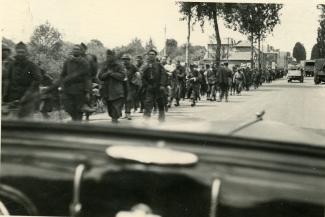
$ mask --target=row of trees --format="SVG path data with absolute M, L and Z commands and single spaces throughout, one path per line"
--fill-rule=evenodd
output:
M 43 68 L 54 77 L 57 78 L 62 68 L 64 62 L 69 55 L 73 46 L 73 43 L 64 41 L 60 32 L 48 22 L 44 23 L 35 28 L 28 44 L 29 51 L 31 60 L 37 63 L 41 63 Z M 157 49 L 151 37 L 145 44 L 138 38 L 133 38 L 130 43 L 124 46 L 117 47 L 113 48 L 120 58 L 125 52 L 133 56 L 142 55 L 151 49 Z M 184 53 L 186 49 L 186 45 L 178 46 L 178 42 L 174 39 L 168 39 L 166 42 L 167 55 L 176 60 L 185 61 Z M 86 43 L 88 48 L 88 52 L 97 56 L 99 62 L 103 62 L 105 59 L 105 54 L 107 49 L 101 41 L 97 39 L 93 39 Z M 191 61 L 196 61 L 203 58 L 206 50 L 204 46 L 191 46 L 189 53 L 191 56 Z M 2 43 L 8 45 L 13 51 L 15 43 L 9 39 L 2 37 Z M 163 55 L 163 50 L 159 52 Z
M 320 13 L 319 26 L 317 30 L 317 35 L 316 44 L 313 46 L 311 54 L 311 59 L 325 58 L 325 5 L 323 4 L 317 6 L 320 11 Z
M 275 26 L 280 23 L 280 11 L 283 5 L 279 4 L 254 4 L 224 3 L 202 2 L 178 2 L 180 12 L 183 16 L 180 20 L 186 20 L 187 22 L 188 31 L 186 51 L 186 62 L 189 62 L 189 57 L 188 52 L 190 43 L 191 29 L 195 23 L 199 23 L 203 31 L 207 21 L 213 24 L 217 45 L 215 60 L 217 64 L 220 62 L 221 48 L 221 34 L 219 30 L 219 26 L 218 22 L 222 18 L 225 22 L 225 26 L 246 35 L 251 42 L 252 51 L 251 56 L 251 65 L 254 66 L 253 55 L 253 48 L 254 42 L 258 42 L 258 46 L 260 51 L 260 41 L 273 31 Z M 258 66 L 260 67 L 260 57 Z

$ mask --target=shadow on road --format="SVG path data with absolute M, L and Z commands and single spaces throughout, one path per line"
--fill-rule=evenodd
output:
M 311 86 L 307 86 L 300 83 L 296 83 L 298 84 L 286 84 L 276 85 L 272 85 L 272 88 L 306 88 L 310 89 L 321 88 L 323 87 L 317 85 Z
M 233 103 L 241 103 L 245 101 L 237 100 L 232 100 L 230 97 L 229 102 L 227 102 L 227 104 L 230 103 L 230 104 Z M 223 103 L 224 103 L 224 102 L 223 101 Z
M 268 87 L 261 89 L 261 88 L 253 90 L 256 91 L 261 91 L 265 92 L 270 91 L 277 91 L 277 89 L 274 89 L 272 88 L 276 86 L 272 85 L 272 87 Z M 280 88 L 282 85 L 279 85 Z
M 218 103 L 217 102 L 214 104 L 196 104 L 195 107 L 213 107 L 217 105 Z

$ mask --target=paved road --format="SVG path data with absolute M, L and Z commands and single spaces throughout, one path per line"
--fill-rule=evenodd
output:
M 209 102 L 205 100 L 201 100 L 196 107 L 191 107 L 189 101 L 181 101 L 181 106 L 176 108 L 172 107 L 167 114 L 167 121 L 178 123 L 183 122 L 193 124 L 204 121 L 240 121 L 245 122 L 255 117 L 255 113 L 263 110 L 267 111 L 263 119 L 280 122 L 291 125 L 306 128 L 325 129 L 325 85 L 314 85 L 312 78 L 306 78 L 304 83 L 287 83 L 286 79 L 277 80 L 270 84 L 265 84 L 256 90 L 246 91 L 242 92 L 241 96 L 229 96 L 230 103 L 220 102 Z M 109 119 L 106 113 L 92 116 L 90 122 L 101 123 L 108 123 Z M 130 122 L 139 122 L 143 121 L 142 114 L 137 113 L 133 113 L 133 120 Z M 157 121 L 157 115 L 152 117 L 153 121 Z M 131 121 L 122 119 L 121 122 L 127 123 Z

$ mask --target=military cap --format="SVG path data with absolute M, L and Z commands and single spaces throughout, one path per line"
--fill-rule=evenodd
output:
M 27 50 L 27 46 L 22 42 L 20 42 L 16 44 L 15 49 L 23 49 Z
M 156 56 L 158 53 L 155 49 L 151 49 L 147 52 L 149 55 L 150 52 L 154 52 Z
M 11 50 L 6 44 L 2 44 L 2 50 L 4 50 L 11 51 Z
M 86 46 L 87 45 L 82 42 L 80 45 L 82 49 L 83 48 L 85 50 L 87 50 L 88 47 Z
M 137 58 L 135 59 L 142 59 L 144 58 L 140 55 L 139 55 L 135 57 Z
M 82 49 L 81 45 L 79 44 L 74 44 L 73 49 L 76 48 Z
M 115 52 L 109 49 L 107 49 L 106 52 L 107 55 L 115 55 Z
M 131 60 L 131 56 L 128 54 L 123 54 L 121 58 L 122 59 L 126 59 Z

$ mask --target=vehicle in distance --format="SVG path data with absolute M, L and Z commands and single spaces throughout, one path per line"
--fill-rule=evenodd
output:
M 320 84 L 321 82 L 325 82 L 325 68 L 324 70 L 325 59 L 323 58 L 321 59 L 316 59 L 315 62 L 315 68 L 314 83 L 316 84 Z
M 303 73 L 299 66 L 297 65 L 290 65 L 288 66 L 287 81 L 289 82 L 293 82 L 291 81 L 296 80 L 302 83 L 303 83 L 304 79 Z
M 309 77 L 313 77 L 314 76 L 315 68 L 315 60 L 306 60 L 304 63 L 303 68 L 305 76 Z

